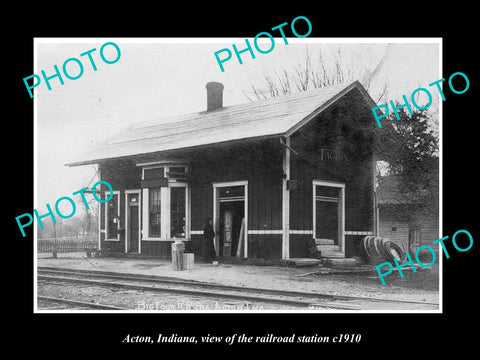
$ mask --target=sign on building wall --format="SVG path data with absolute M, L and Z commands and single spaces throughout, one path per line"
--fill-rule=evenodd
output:
M 321 152 L 321 160 L 342 161 L 346 161 L 347 159 L 346 155 L 343 153 L 333 150 L 327 149 L 323 149 L 322 147 Z

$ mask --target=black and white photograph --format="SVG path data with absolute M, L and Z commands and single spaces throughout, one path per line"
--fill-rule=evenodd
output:
M 4 193 L 8 196 L 3 208 L 8 232 L 3 240 L 6 269 L 3 293 L 10 319 L 5 322 L 7 351 L 17 354 L 32 348 L 34 357 L 63 358 L 78 354 L 84 358 L 115 357 L 183 358 L 268 357 L 291 355 L 315 358 L 352 356 L 370 358 L 392 356 L 437 357 L 451 351 L 467 356 L 475 346 L 477 309 L 475 305 L 478 199 L 476 131 L 477 76 L 475 60 L 473 5 L 450 4 L 441 16 L 427 4 L 304 4 L 296 10 L 292 4 L 276 4 L 264 12 L 244 4 L 183 4 L 180 13 L 168 4 L 92 4 L 39 5 L 12 14 L 15 31 L 6 32 L 5 67 Z
M 37 137 L 36 218 L 34 224 L 37 242 L 36 271 L 36 310 L 40 312 L 97 311 L 232 312 L 390 312 L 441 312 L 439 244 L 432 243 L 439 238 L 441 93 L 431 82 L 440 79 L 441 39 L 363 39 L 265 38 L 246 39 L 97 39 L 38 39 L 36 43 L 37 72 L 45 72 L 35 93 Z M 60 72 L 47 71 L 56 63 Z

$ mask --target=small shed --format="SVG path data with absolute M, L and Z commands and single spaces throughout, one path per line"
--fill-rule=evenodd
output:
M 377 188 L 377 205 L 379 230 L 378 231 L 381 236 L 394 242 L 398 245 L 405 251 L 414 251 L 420 246 L 427 245 L 433 248 L 438 252 L 438 246 L 432 246 L 432 243 L 439 238 L 439 216 L 438 209 L 421 201 L 422 197 L 420 193 L 406 190 L 401 188 L 399 178 L 395 175 L 390 175 L 382 178 L 381 184 Z
M 314 242 L 324 257 L 342 258 L 355 255 L 364 236 L 374 234 L 376 229 L 374 140 L 375 122 L 370 110 L 375 104 L 361 84 L 354 82 L 227 107 L 223 107 L 223 85 L 216 82 L 207 83 L 207 110 L 187 115 L 134 124 L 102 143 L 68 166 L 97 164 L 100 178 L 109 182 L 114 190 L 113 198 L 100 208 L 99 247 L 113 253 L 133 253 L 169 258 L 172 241 L 183 239 L 189 250 L 201 256 L 204 220 L 212 217 L 216 234 L 214 243 L 217 255 L 248 258 L 285 259 L 311 256 L 309 249 Z

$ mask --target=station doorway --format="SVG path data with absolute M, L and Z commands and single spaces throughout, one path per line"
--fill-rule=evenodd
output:
M 331 241 L 331 245 L 336 245 L 341 252 L 345 252 L 345 199 L 345 184 L 341 183 L 313 180 L 313 234 L 315 239 Z
M 140 232 L 140 190 L 126 190 L 125 199 L 125 206 L 126 212 L 125 217 L 126 221 L 125 232 L 125 253 L 141 253 L 140 242 L 141 237 Z
M 247 215 L 247 185 L 243 183 L 236 183 L 230 183 L 214 184 L 214 226 L 216 235 L 215 238 L 215 248 L 217 256 L 247 257 L 247 247 L 246 243 L 247 239 L 246 223 Z

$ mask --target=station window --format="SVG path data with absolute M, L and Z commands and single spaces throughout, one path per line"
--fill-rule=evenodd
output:
M 150 236 L 155 237 L 161 237 L 161 188 L 152 188 L 149 192 L 149 199 L 148 203 L 149 211 L 149 232 Z
M 105 208 L 106 237 L 107 240 L 119 240 L 119 233 L 118 231 L 120 227 L 120 217 L 119 196 L 119 192 L 114 190 L 113 194 L 112 199 L 104 204 Z
M 186 202 L 186 187 L 171 187 L 170 190 L 170 216 L 171 232 L 170 236 L 174 238 L 185 238 Z
M 164 167 L 157 167 L 159 168 L 144 169 L 143 175 L 143 179 L 146 180 L 163 178 L 165 176 L 165 172 Z
M 168 240 L 174 238 L 187 238 L 187 221 L 189 213 L 188 184 L 185 180 L 188 173 L 188 167 L 185 165 L 163 165 L 160 167 L 144 168 L 142 174 L 142 180 L 151 180 L 166 179 L 169 180 L 160 185 L 153 184 L 143 189 L 143 198 L 149 201 L 143 201 L 143 234 L 142 238 L 145 240 Z
M 170 166 L 169 169 L 169 174 L 184 174 L 186 172 L 186 168 L 183 166 Z

